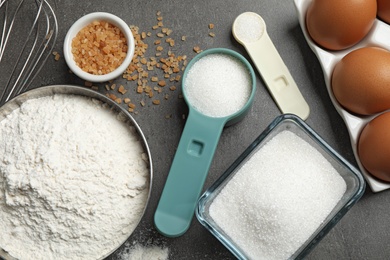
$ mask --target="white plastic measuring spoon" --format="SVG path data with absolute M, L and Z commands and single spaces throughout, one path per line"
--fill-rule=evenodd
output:
M 271 40 L 266 30 L 266 26 L 265 22 L 260 15 L 252 12 L 245 12 L 238 16 L 234 21 L 232 29 L 233 35 L 236 40 L 245 47 L 256 67 L 263 79 L 274 100 L 278 106 L 282 113 L 290 113 L 295 114 L 304 120 L 307 119 L 310 113 L 310 109 L 307 103 L 303 97 L 289 71 Z

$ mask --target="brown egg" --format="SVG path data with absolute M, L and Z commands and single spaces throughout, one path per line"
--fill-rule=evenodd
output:
M 377 4 L 376 0 L 313 0 L 306 13 L 306 26 L 309 34 L 316 43 L 324 48 L 331 50 L 341 50 L 350 47 L 354 45 L 364 38 L 370 30 L 375 20 L 377 11 Z
M 377 0 L 377 14 L 379 18 L 385 22 L 390 24 L 390 1 L 388 0 Z
M 390 112 L 385 112 L 372 120 L 365 126 L 359 138 L 358 145 L 358 152 L 359 158 L 362 164 L 367 171 L 374 176 L 379 179 L 390 183 L 390 116 Z
M 333 93 L 338 102 L 347 110 L 353 113 L 364 115 L 369 115 L 384 111 L 390 108 L 390 51 L 376 47 L 364 47 L 350 52 L 339 61 L 334 68 L 331 80 L 331 84 Z

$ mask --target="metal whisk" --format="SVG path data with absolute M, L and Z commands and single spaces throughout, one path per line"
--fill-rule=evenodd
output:
M 1 92 L 0 101 L 0 106 L 10 99 L 26 90 L 43 67 L 49 56 L 52 52 L 57 38 L 58 30 L 58 25 L 56 16 L 54 10 L 47 0 L 0 0 L 0 24 L 1 28 L 0 51 L 0 88 Z

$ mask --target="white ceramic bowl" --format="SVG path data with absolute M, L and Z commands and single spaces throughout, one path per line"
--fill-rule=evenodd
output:
M 131 62 L 134 54 L 135 44 L 133 35 L 128 25 L 120 18 L 112 14 L 103 12 L 94 12 L 86 15 L 82 17 L 73 24 L 68 31 L 65 38 L 64 45 L 64 56 L 67 64 L 73 73 L 79 77 L 87 81 L 94 82 L 105 82 L 116 78 L 120 76 L 126 69 Z M 124 60 L 120 66 L 116 69 L 108 74 L 100 75 L 96 75 L 83 71 L 75 62 L 73 58 L 72 49 L 72 41 L 79 31 L 86 26 L 96 20 L 102 21 L 106 21 L 118 27 L 123 33 L 126 38 L 128 46 L 127 54 Z

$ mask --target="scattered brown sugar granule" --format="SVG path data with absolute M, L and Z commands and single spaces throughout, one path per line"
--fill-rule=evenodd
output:
M 143 87 L 139 85 L 138 87 L 137 85 L 137 93 L 143 93 Z
M 54 58 L 57 62 L 60 58 L 60 54 L 56 51 L 55 50 L 52 54 L 54 55 Z
M 167 83 L 163 80 L 160 80 L 158 83 L 159 86 L 164 87 L 166 84 Z
M 121 86 L 120 84 L 118 91 L 120 93 L 124 95 L 127 91 L 122 84 Z
M 147 65 L 147 59 L 145 58 L 141 58 L 140 63 L 145 65 L 146 63 Z
M 172 48 L 175 44 L 175 41 L 171 38 L 169 38 L 165 40 L 167 41 L 165 42 L 169 43 L 169 44 Z
M 108 96 L 108 97 L 114 101 L 117 99 L 116 95 L 115 95 L 111 93 L 106 95 Z
M 95 21 L 80 30 L 80 32 L 72 39 L 72 51 L 75 62 L 82 70 L 95 75 L 102 75 L 107 74 L 118 68 L 125 58 L 126 57 L 128 48 L 125 36 L 119 28 L 111 24 L 104 21 Z
M 214 28 L 214 24 L 212 23 L 210 23 L 208 27 L 210 28 L 208 29 L 213 29 Z
M 215 33 L 211 32 L 209 34 L 210 37 L 215 37 Z
M 156 99 L 151 102 L 155 105 L 159 105 L 160 104 L 160 100 Z
M 199 53 L 201 52 L 201 48 L 198 46 L 196 46 L 193 48 L 194 52 Z
M 92 87 L 93 86 L 92 82 L 86 81 L 85 80 L 84 85 L 87 87 Z

